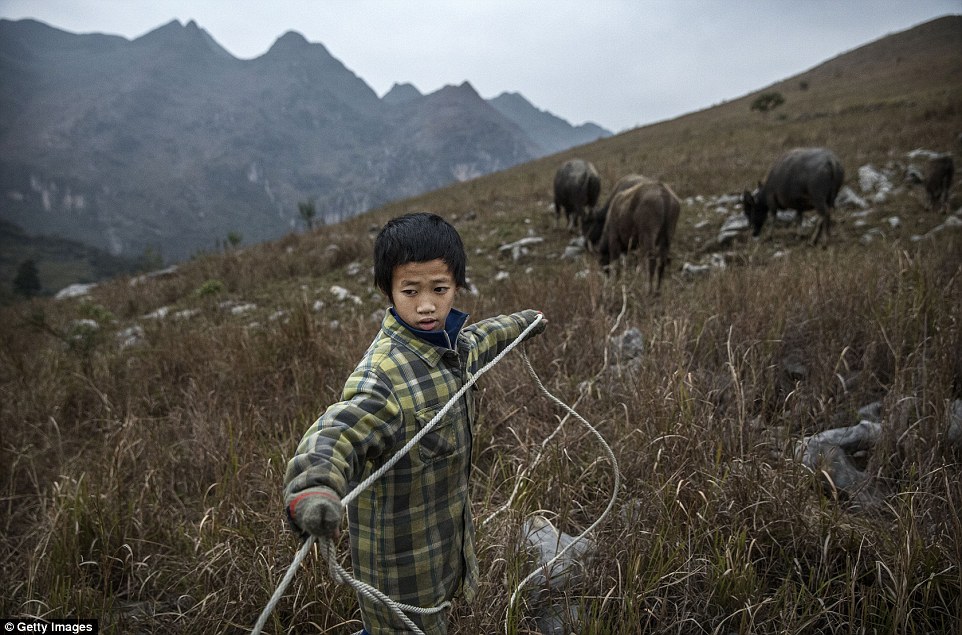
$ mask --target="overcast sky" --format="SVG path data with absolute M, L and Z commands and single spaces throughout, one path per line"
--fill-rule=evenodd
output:
M 843 52 L 942 15 L 962 13 L 962 0 L 442 0 L 0 0 L 0 19 L 33 18 L 68 32 L 114 34 L 133 39 L 175 19 L 195 22 L 237 58 L 250 59 L 266 52 L 287 31 L 297 31 L 309 41 L 320 43 L 382 96 L 396 82 L 411 82 L 423 93 L 468 80 L 485 99 L 507 91 L 522 93 L 530 102 L 575 124 L 591 121 L 615 132 L 674 117 L 731 99 L 808 69 Z

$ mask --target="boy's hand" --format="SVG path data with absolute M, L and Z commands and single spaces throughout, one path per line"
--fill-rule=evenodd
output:
M 335 491 L 327 487 L 319 486 L 304 490 L 296 495 L 288 506 L 288 514 L 295 525 L 303 531 L 320 538 L 332 538 L 336 539 L 339 535 L 342 516 L 342 507 L 340 498 Z
M 542 319 L 529 335 L 528 337 L 542 333 L 546 328 L 548 321 L 547 319 L 540 310 L 528 309 L 521 313 L 528 322 L 528 324 L 534 322 L 538 315 L 542 315 Z

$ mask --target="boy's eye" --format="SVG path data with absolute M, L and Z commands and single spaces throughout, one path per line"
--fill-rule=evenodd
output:
M 449 287 L 435 287 L 435 292 L 442 295 L 446 293 L 449 289 Z
M 412 289 L 403 289 L 402 292 L 403 295 L 408 296 L 410 297 L 415 295 L 416 294 L 416 290 Z

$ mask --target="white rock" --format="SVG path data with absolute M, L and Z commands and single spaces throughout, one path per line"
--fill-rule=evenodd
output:
M 157 270 L 132 278 L 129 282 L 129 286 L 136 286 L 150 279 L 167 277 L 172 275 L 178 271 L 177 265 L 172 265 L 163 269 Z
M 143 343 L 145 338 L 145 330 L 139 325 L 133 325 L 117 333 L 117 337 L 120 342 L 121 349 L 139 345 Z
M 836 207 L 842 207 L 849 206 L 864 209 L 868 208 L 868 203 L 854 192 L 849 186 L 843 186 L 836 197 Z
M 710 265 L 695 265 L 686 261 L 681 268 L 682 275 L 688 278 L 698 277 L 703 275 L 707 275 L 711 268 Z
M 936 158 L 942 156 L 942 153 L 937 152 L 930 150 L 921 148 L 917 148 L 907 153 L 907 157 L 911 159 L 923 158 L 928 159 Z
M 86 296 L 89 295 L 90 291 L 97 286 L 96 283 L 79 284 L 72 284 L 58 291 L 54 298 L 56 300 L 61 300 Z
M 164 319 L 168 315 L 171 310 L 169 306 L 163 306 L 143 316 L 146 319 Z
M 357 296 L 352 294 L 346 289 L 337 285 L 333 285 L 330 289 L 330 293 L 339 301 L 343 302 L 348 301 L 358 305 L 362 304 L 361 299 Z
M 83 318 L 81 319 L 73 320 L 70 324 L 72 330 L 85 330 L 96 331 L 100 329 L 99 323 L 94 320 L 87 318 Z

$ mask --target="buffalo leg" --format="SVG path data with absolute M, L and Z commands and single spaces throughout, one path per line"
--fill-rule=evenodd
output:
M 654 253 L 648 256 L 648 291 L 650 296 L 655 293 L 657 289 L 660 289 L 661 273 L 659 269 L 658 271 L 657 288 L 655 285 L 655 281 L 657 258 Z
M 831 208 L 827 208 L 823 211 L 819 209 L 819 215 L 811 242 L 812 247 L 818 244 L 818 240 L 823 232 L 825 235 L 824 246 L 828 246 L 830 236 L 831 214 Z
M 655 293 L 659 295 L 660 291 L 666 266 L 668 263 L 668 259 L 664 255 L 660 255 L 658 259 L 657 268 L 657 280 Z

